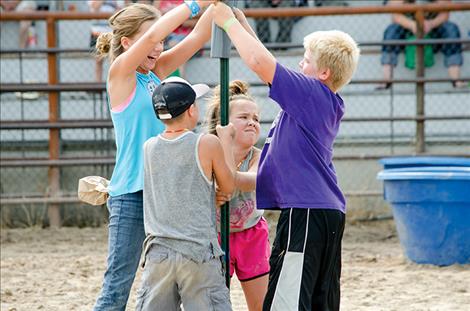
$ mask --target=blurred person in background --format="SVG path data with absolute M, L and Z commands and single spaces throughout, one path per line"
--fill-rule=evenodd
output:
M 308 6 L 308 0 L 245 0 L 245 8 L 284 8 Z M 278 32 L 274 42 L 279 43 L 287 43 L 291 42 L 291 35 L 293 26 L 301 17 L 289 17 L 287 18 L 274 18 L 278 23 Z M 271 42 L 271 32 L 268 18 L 257 18 L 255 21 L 257 34 L 262 43 L 267 43 Z
M 21 20 L 19 26 L 19 48 L 23 49 L 29 47 L 27 48 L 32 48 L 36 47 L 37 43 L 37 38 L 32 20 Z M 38 7 L 36 1 L 32 0 L 0 0 L 0 6 L 2 10 L 7 11 L 24 12 L 24 13 L 36 11 Z
M 449 20 L 449 12 L 425 12 L 424 30 L 424 34 L 434 39 L 460 39 L 460 32 L 458 26 Z M 452 85 L 456 88 L 467 86 L 465 82 L 459 81 L 460 75 L 460 69 L 463 64 L 462 47 L 461 43 L 449 43 L 451 44 L 435 45 L 433 47 L 434 52 L 441 51 L 444 55 L 444 64 L 447 69 L 449 77 L 453 79 Z M 417 30 L 417 23 L 413 13 L 408 14 L 392 13 L 392 19 L 393 23 L 387 27 L 384 33 L 384 40 L 402 40 L 416 34 Z M 392 79 L 393 75 L 393 68 L 397 65 L 398 59 L 398 55 L 404 48 L 400 46 L 395 46 L 383 45 L 382 52 L 381 63 L 383 67 L 383 79 L 386 80 Z M 389 0 L 386 5 L 395 6 L 405 4 L 449 3 L 452 0 Z M 385 83 L 380 85 L 375 89 L 380 90 L 389 89 L 392 83 Z
M 116 11 L 124 6 L 124 2 L 116 0 L 88 0 L 87 4 L 91 12 L 95 13 L 98 12 L 107 12 L 112 13 Z M 101 33 L 111 32 L 111 29 L 106 20 L 95 20 L 91 26 L 90 35 L 90 46 L 94 51 L 96 45 L 97 39 Z M 102 82 L 103 66 L 103 58 L 95 58 L 95 82 Z

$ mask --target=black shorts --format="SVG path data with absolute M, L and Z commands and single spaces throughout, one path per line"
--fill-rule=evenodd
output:
M 282 210 L 278 222 L 276 235 L 270 260 L 270 272 L 268 289 L 262 310 L 293 310 L 338 311 L 340 304 L 341 243 L 345 224 L 345 216 L 340 210 L 324 209 L 308 209 L 293 208 Z

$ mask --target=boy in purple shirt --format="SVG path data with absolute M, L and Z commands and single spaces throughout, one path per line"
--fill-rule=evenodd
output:
M 263 310 L 305 310 L 326 311 L 339 310 L 340 299 L 341 244 L 345 221 L 345 199 L 338 185 L 335 171 L 332 161 L 334 140 L 337 135 L 344 110 L 343 100 L 336 92 L 350 81 L 359 60 L 359 50 L 354 40 L 342 31 L 321 31 L 312 33 L 304 38 L 305 54 L 300 64 L 301 74 L 281 65 L 256 37 L 240 11 L 235 9 L 236 19 L 230 7 L 218 2 L 213 13 L 214 21 L 226 31 L 245 63 L 265 82 L 270 85 L 270 97 L 280 105 L 281 110 L 270 130 L 260 158 L 257 180 L 257 207 L 264 209 L 281 209 L 270 262 L 271 267 L 268 290 L 263 306 Z

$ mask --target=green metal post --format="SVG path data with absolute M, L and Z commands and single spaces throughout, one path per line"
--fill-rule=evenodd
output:
M 224 30 L 218 27 L 213 23 L 211 42 L 211 58 L 220 58 L 220 94 L 221 100 L 220 105 L 221 109 L 221 125 L 224 126 L 228 124 L 229 116 L 229 63 L 231 44 L 229 37 L 224 31 Z M 230 229 L 229 216 L 230 212 L 228 202 L 221 207 L 221 217 L 220 221 L 221 233 L 221 246 L 225 253 L 225 259 L 224 263 L 225 267 L 225 278 L 227 287 L 230 288 L 230 266 L 229 239 Z M 236 0 L 221 0 L 230 6 L 235 7 Z
M 228 124 L 229 116 L 229 58 L 220 58 L 220 95 L 221 101 L 220 106 L 221 116 L 221 125 L 224 126 Z M 221 208 L 221 246 L 225 253 L 225 274 L 226 284 L 229 289 L 230 287 L 230 272 L 229 239 L 230 229 L 229 216 L 230 212 L 228 203 L 225 203 Z

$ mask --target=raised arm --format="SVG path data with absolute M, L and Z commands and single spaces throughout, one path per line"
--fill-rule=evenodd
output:
M 201 17 L 190 34 L 174 47 L 162 53 L 153 71 L 159 78 L 163 79 L 166 77 L 180 66 L 188 61 L 197 51 L 201 49 L 211 36 L 212 20 L 212 14 L 213 6 L 211 5 Z
M 199 147 L 199 157 L 203 166 L 207 177 L 211 176 L 213 172 L 215 176 L 215 181 L 219 190 L 229 195 L 234 191 L 235 183 L 234 172 L 227 164 L 226 158 L 232 150 L 225 152 L 219 139 L 217 136 L 210 134 L 206 134 L 201 139 Z M 208 166 L 203 164 L 208 162 Z
M 170 33 L 187 19 L 190 17 L 190 10 L 186 4 L 181 4 L 160 18 L 150 27 L 148 31 L 133 44 L 130 47 L 127 51 L 123 53 L 114 61 L 110 70 L 119 76 L 131 78 L 140 64 L 149 54 L 155 47 L 158 43 L 163 41 Z M 198 1 L 201 8 L 203 8 L 210 4 L 210 1 Z
M 163 16 L 167 12 L 175 7 L 180 4 L 175 3 L 171 3 L 168 5 L 163 5 L 163 8 L 162 5 L 162 1 L 160 0 L 154 0 L 153 4 L 161 13 Z M 197 21 L 201 14 L 197 14 L 199 15 L 191 19 L 185 21 L 181 26 L 193 28 L 197 22 Z
M 248 67 L 258 75 L 262 81 L 271 84 L 273 79 L 276 67 L 276 59 L 256 37 L 252 36 L 235 17 L 230 7 L 221 2 L 217 2 L 214 7 L 213 11 L 214 21 L 220 27 L 224 28 L 241 57 Z

